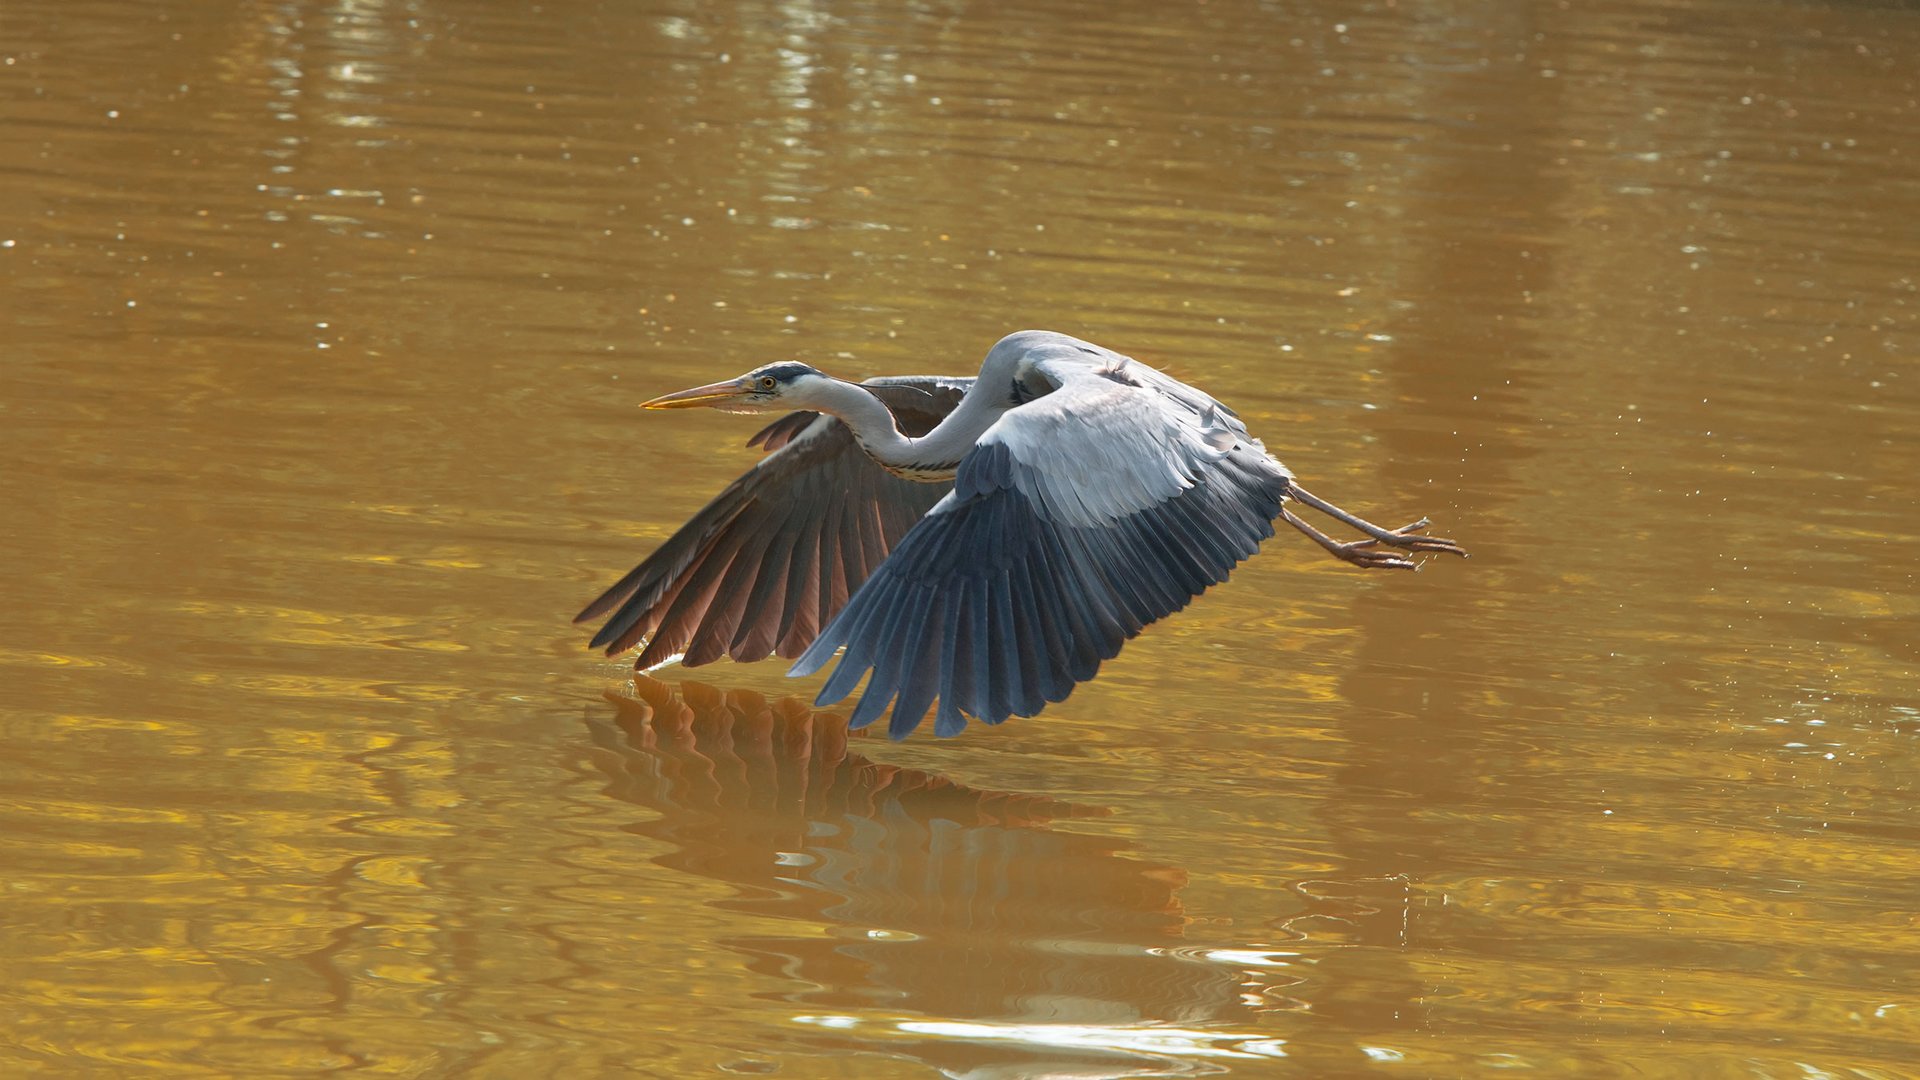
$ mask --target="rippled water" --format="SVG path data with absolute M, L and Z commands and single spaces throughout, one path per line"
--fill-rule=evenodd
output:
M 0 1069 L 11 1075 L 287 1075 L 350 1069 L 411 1075 L 1246 1076 L 1910 1076 L 1919 1060 L 1920 603 L 1909 555 L 1920 536 L 1920 11 L 1905 3 L 1704 3 L 691 4 L 14 0 L 0 8 L 0 544 L 8 585 L 0 641 Z M 567 617 L 753 460 L 740 417 L 637 413 L 637 400 L 788 357 L 844 374 L 971 370 L 995 337 L 1024 325 L 1074 332 L 1161 366 L 1225 399 L 1318 492 L 1381 519 L 1427 513 L 1475 554 L 1413 575 L 1360 575 L 1286 536 L 1042 717 L 945 740 L 851 738 L 774 664 L 661 671 L 662 684 L 588 652 Z

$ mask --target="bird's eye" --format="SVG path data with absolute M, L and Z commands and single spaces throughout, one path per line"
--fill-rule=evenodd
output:
M 759 385 L 762 390 L 767 391 L 771 391 L 777 386 L 777 379 L 771 376 L 764 376 L 759 379 Z

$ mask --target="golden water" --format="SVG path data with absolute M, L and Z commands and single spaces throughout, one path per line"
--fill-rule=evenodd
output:
M 8 0 L 0 26 L 0 1075 L 537 1075 L 1118 1076 L 1920 1076 L 1920 497 L 1920 10 L 1909 4 L 1760 2 L 826 3 Z M 718 665 L 635 684 L 565 620 L 753 459 L 741 417 L 637 412 L 640 399 L 788 357 L 844 374 L 969 372 L 995 337 L 1025 325 L 1075 332 L 1164 367 L 1225 399 L 1317 492 L 1384 520 L 1428 514 L 1475 553 L 1414 575 L 1354 572 L 1289 534 L 1043 716 L 946 740 L 849 737 L 774 665 Z

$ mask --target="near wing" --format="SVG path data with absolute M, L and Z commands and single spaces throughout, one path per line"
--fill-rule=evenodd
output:
M 794 665 L 790 675 L 817 672 L 842 645 L 847 652 L 819 695 L 819 705 L 845 698 L 870 668 L 874 674 L 851 717 L 853 727 L 868 725 L 895 701 L 889 731 L 897 739 L 913 731 L 938 697 L 937 734 L 953 735 L 970 716 L 993 724 L 1064 699 L 1145 626 L 1185 606 L 1270 537 L 1291 477 L 1226 409 L 1199 392 L 1144 367 L 1047 358 L 1034 366 L 1059 388 L 1002 416 L 960 464 L 955 490 L 922 519 Z
M 865 455 L 840 420 L 812 413 L 793 413 L 776 420 L 748 443 L 766 447 L 767 455 L 723 491 L 649 557 L 575 617 L 576 623 L 613 613 L 590 643 L 612 655 L 646 641 L 635 665 L 643 671 L 682 655 L 688 667 L 725 657 L 752 662 L 775 652 L 789 658 L 799 655 L 908 530 L 950 489 L 950 485 L 906 481 L 886 472 Z M 864 384 L 893 410 L 902 432 L 916 437 L 931 429 L 957 405 L 971 379 L 882 378 Z

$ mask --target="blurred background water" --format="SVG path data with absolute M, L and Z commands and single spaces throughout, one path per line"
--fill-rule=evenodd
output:
M 0 861 L 0 1069 L 11 1075 L 633 1075 L 960 1076 L 1913 1076 L 1919 1059 L 1920 609 L 1912 568 L 1920 461 L 1920 10 L 1908 3 L 1211 0 L 1178 4 L 375 0 L 9 0 L 0 19 Z M 852 738 L 774 663 L 656 673 L 588 653 L 568 617 L 753 460 L 740 417 L 636 412 L 641 399 L 790 357 L 845 375 L 971 371 L 997 336 L 1032 325 L 1082 335 L 1166 369 L 1225 399 L 1314 490 L 1383 521 L 1427 513 L 1475 554 L 1413 575 L 1361 574 L 1286 536 L 1042 717 L 945 740 Z

